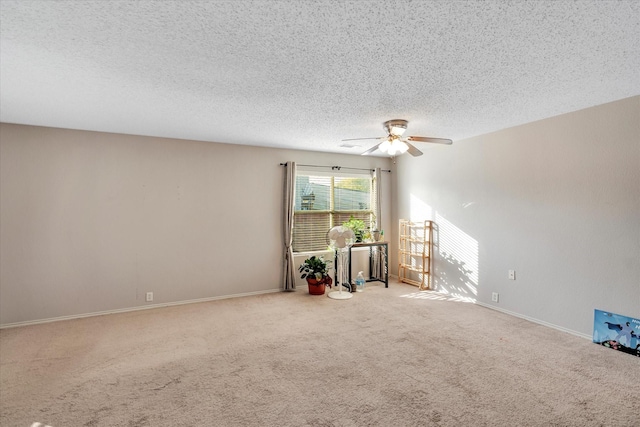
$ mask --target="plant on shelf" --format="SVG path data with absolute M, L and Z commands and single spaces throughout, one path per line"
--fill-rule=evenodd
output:
M 354 233 L 356 238 L 356 242 L 362 242 L 363 240 L 366 228 L 365 222 L 352 216 L 351 215 L 349 221 L 343 223 L 342 225 L 346 227 L 351 229 Z
M 301 278 L 306 279 L 309 286 L 309 294 L 318 295 L 324 294 L 325 290 L 325 286 L 331 287 L 333 281 L 328 273 L 331 263 L 330 261 L 326 261 L 321 257 L 312 256 L 307 259 L 300 265 L 299 270 L 301 274 Z

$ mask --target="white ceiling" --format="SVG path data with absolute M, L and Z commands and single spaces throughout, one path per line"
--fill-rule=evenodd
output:
M 407 135 L 444 137 L 456 140 L 640 94 L 640 1 L 565 0 L 543 1 L 220 1 L 0 0 L 0 120 L 4 122 L 253 145 L 358 154 L 377 142 L 361 141 L 362 146 L 349 149 L 339 147 L 343 138 L 383 136 L 382 121 L 398 118 L 410 120 Z

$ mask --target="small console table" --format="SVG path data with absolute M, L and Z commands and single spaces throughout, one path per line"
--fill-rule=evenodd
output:
M 388 288 L 388 242 L 384 241 L 382 242 L 362 242 L 353 244 L 348 250 L 348 258 L 349 262 L 348 269 L 348 283 L 342 285 L 346 287 L 351 291 L 352 275 L 352 248 L 369 247 L 369 274 L 367 279 L 366 277 L 366 282 L 379 281 L 385 284 L 385 288 Z M 373 271 L 374 257 L 376 253 L 380 253 L 383 260 L 383 269 L 384 273 L 383 277 L 375 277 Z M 340 285 L 337 275 L 337 271 L 336 270 L 335 281 L 336 285 Z M 337 265 L 337 252 L 335 258 L 335 265 Z M 374 247 L 378 248 L 377 252 L 372 251 Z

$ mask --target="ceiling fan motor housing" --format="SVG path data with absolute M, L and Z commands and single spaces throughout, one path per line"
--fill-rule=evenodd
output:
M 400 119 L 393 119 L 383 123 L 383 127 L 388 134 L 392 135 L 401 136 L 405 131 L 407 127 L 408 121 Z

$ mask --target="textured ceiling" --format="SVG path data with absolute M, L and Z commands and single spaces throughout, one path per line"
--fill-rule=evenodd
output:
M 86 1 L 0 0 L 0 120 L 4 122 L 231 143 L 349 153 L 361 153 L 376 141 L 360 141 L 361 147 L 340 148 L 340 139 L 383 135 L 382 121 L 398 118 L 410 120 L 407 134 L 450 138 L 456 140 L 640 94 L 640 1 L 325 1 Z

